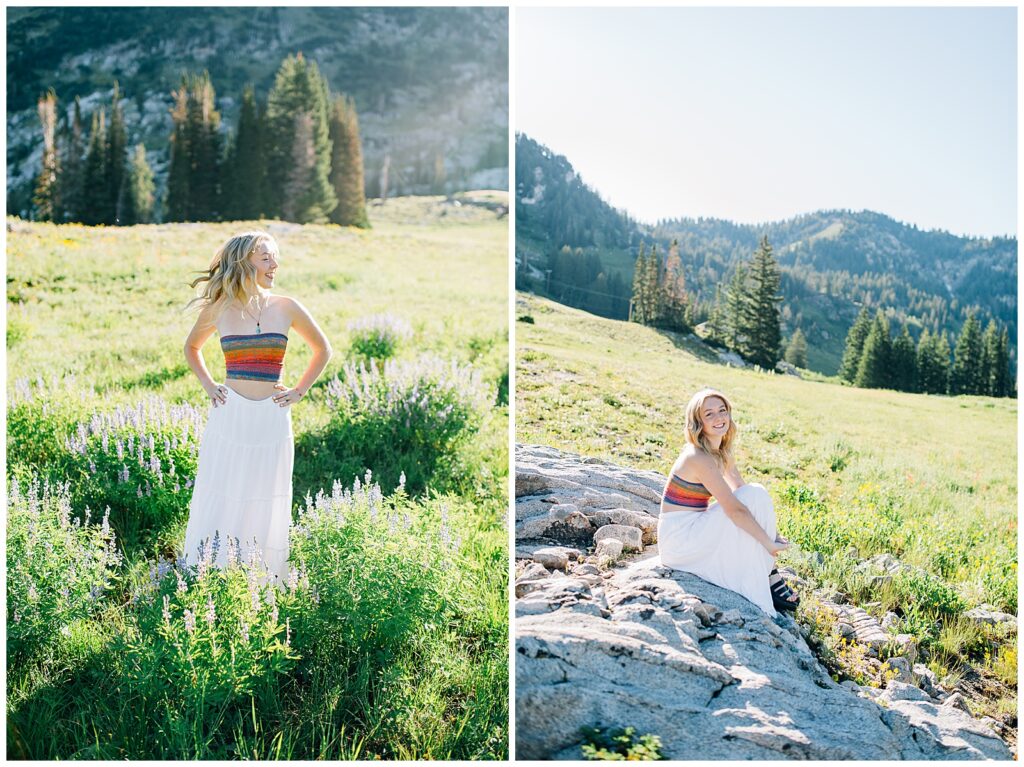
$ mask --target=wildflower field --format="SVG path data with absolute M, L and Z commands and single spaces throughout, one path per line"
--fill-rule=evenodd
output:
M 507 220 L 483 209 L 434 198 L 405 198 L 370 207 L 372 230 L 266 222 L 167 224 L 117 228 L 40 224 L 8 218 L 7 339 L 7 756 L 18 759 L 505 759 L 508 752 L 507 498 L 508 464 Z M 217 570 L 207 557 L 186 570 L 179 561 L 199 446 L 210 405 L 181 352 L 196 314 L 180 311 L 193 293 L 187 284 L 229 236 L 252 227 L 270 230 L 281 245 L 277 292 L 300 299 L 328 335 L 335 355 L 305 399 L 291 407 L 295 442 L 294 502 L 288 583 L 282 591 L 262 584 L 257 564 L 226 544 L 230 567 Z M 283 382 L 294 385 L 312 356 L 300 336 L 291 334 Z M 214 380 L 223 382 L 223 358 L 215 335 L 202 350 Z
M 685 443 L 685 407 L 692 393 L 706 385 L 722 390 L 731 400 L 738 429 L 737 461 L 746 482 L 762 482 L 773 496 L 782 533 L 797 545 L 779 559 L 807 582 L 798 618 L 817 632 L 824 659 L 840 673 L 864 683 L 878 683 L 860 676 L 851 650 L 815 612 L 816 592 L 857 605 L 881 619 L 891 612 L 898 617 L 887 630 L 914 636 L 924 661 L 944 685 L 962 691 L 975 715 L 991 715 L 1016 729 L 1017 643 L 1015 631 L 969 620 L 966 612 L 983 605 L 1017 615 L 1017 400 L 970 396 L 949 397 L 852 388 L 810 373 L 803 379 L 724 366 L 709 349 L 684 337 L 625 322 L 607 320 L 523 293 L 516 298 L 516 442 L 542 444 L 666 474 Z M 885 553 L 902 564 L 899 573 L 875 572 L 871 566 Z

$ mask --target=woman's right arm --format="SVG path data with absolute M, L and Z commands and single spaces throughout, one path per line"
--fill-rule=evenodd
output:
M 207 369 L 201 351 L 203 345 L 215 331 L 215 318 L 212 306 L 206 306 L 200 313 L 185 342 L 184 349 L 184 356 L 189 366 L 199 380 L 203 388 L 213 401 L 215 406 L 218 402 L 222 404 L 226 403 L 226 394 L 220 390 Z
M 709 455 L 694 456 L 692 469 L 700 481 L 720 504 L 725 514 L 735 525 L 749 534 L 769 552 L 774 556 L 785 547 L 770 539 L 765 531 L 759 524 L 747 508 L 734 494 L 718 466 Z

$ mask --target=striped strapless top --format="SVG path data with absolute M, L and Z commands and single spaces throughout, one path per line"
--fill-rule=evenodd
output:
M 275 382 L 280 381 L 288 338 L 284 333 L 259 333 L 257 334 L 233 335 L 222 336 L 220 340 L 226 363 L 226 378 Z
M 707 511 L 711 494 L 703 484 L 688 482 L 673 474 L 671 474 L 667 483 L 663 495 L 663 501 L 682 510 L 701 511 Z

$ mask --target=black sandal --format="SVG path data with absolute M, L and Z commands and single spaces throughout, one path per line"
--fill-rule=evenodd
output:
M 791 598 L 794 594 L 776 568 L 773 568 L 769 575 L 772 598 L 773 604 L 777 610 L 790 611 L 795 611 L 800 603 L 799 597 L 793 601 Z M 773 576 L 778 578 L 774 581 L 772 580 Z

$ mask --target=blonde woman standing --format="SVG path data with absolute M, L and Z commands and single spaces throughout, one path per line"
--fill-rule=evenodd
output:
M 283 584 L 288 574 L 288 538 L 291 519 L 292 474 L 294 450 L 290 406 L 301 400 L 331 358 L 331 346 L 314 319 L 296 299 L 272 293 L 280 258 L 278 245 L 272 236 L 259 230 L 233 236 L 216 253 L 207 271 L 190 285 L 206 283 L 200 294 L 187 305 L 200 304 L 200 313 L 184 344 L 184 356 L 212 403 L 201 444 L 183 551 L 187 562 L 195 562 L 206 553 L 220 567 L 227 563 L 229 545 L 245 560 L 254 549 L 261 556 L 274 583 Z M 292 389 L 281 381 L 289 330 L 294 328 L 313 351 L 312 362 Z M 225 357 L 226 373 L 223 384 L 216 383 L 205 366 L 201 348 L 216 331 Z
M 794 611 L 799 601 L 774 567 L 775 556 L 789 547 L 789 542 L 777 535 L 775 510 L 767 490 L 759 484 L 746 484 L 739 473 L 732 449 L 737 427 L 731 418 L 732 406 L 722 393 L 712 389 L 702 389 L 691 398 L 686 411 L 686 445 L 673 467 L 664 490 L 658 528 L 659 556 L 663 565 L 694 574 L 714 584 L 738 592 L 774 618 L 777 609 Z

